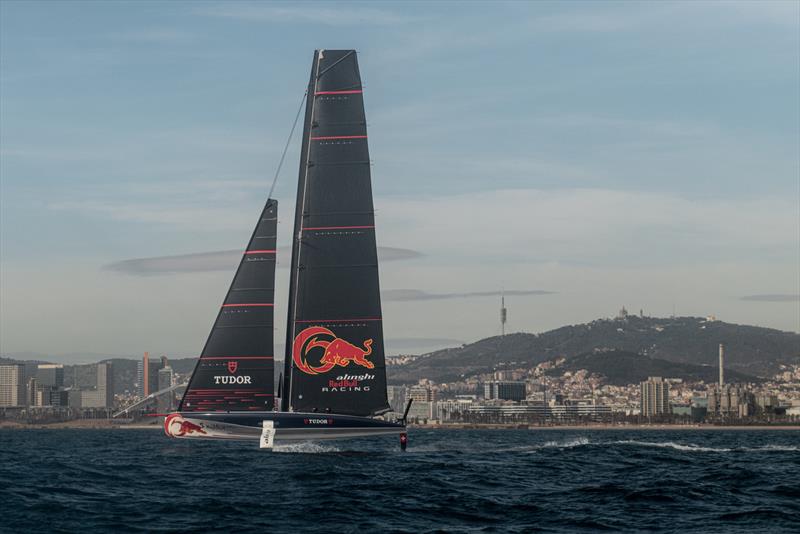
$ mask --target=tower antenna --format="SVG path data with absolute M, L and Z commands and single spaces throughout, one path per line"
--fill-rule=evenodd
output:
M 505 336 L 505 326 L 507 319 L 507 310 L 505 306 L 504 299 L 504 289 L 501 292 L 501 307 L 500 311 L 501 331 L 501 336 Z

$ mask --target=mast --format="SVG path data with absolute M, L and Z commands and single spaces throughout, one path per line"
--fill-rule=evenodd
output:
M 319 64 L 320 50 L 315 50 L 313 58 L 311 73 L 307 91 L 305 113 L 299 170 L 299 175 L 293 231 L 290 273 L 289 299 L 287 313 L 287 322 L 282 392 L 280 411 L 290 411 L 290 402 L 292 363 L 291 355 L 295 322 L 296 309 L 295 305 L 297 293 L 299 272 L 299 258 L 304 200 L 309 164 L 310 133 L 314 107 L 316 100 L 316 87 Z
M 179 406 L 178 411 L 231 411 L 272 410 L 274 405 L 274 373 L 273 322 L 277 221 L 277 200 L 268 199 L 250 239 Z
M 367 416 L 388 411 L 378 270 L 369 157 L 361 80 L 355 50 L 316 50 L 309 83 L 300 162 L 297 202 L 293 235 L 282 410 L 336 413 Z

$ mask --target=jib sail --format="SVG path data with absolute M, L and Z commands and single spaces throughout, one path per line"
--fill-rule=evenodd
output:
M 273 311 L 276 252 L 277 200 L 268 199 L 235 275 L 189 383 L 178 411 L 233 411 L 272 410 L 274 405 Z
M 294 230 L 282 410 L 287 411 L 317 411 L 365 416 L 386 412 L 388 408 L 375 230 L 366 124 L 360 75 L 355 50 L 317 50 L 314 55 L 306 105 Z

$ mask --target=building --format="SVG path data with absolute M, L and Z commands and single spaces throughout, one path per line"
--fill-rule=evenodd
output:
M 39 386 L 51 388 L 62 388 L 64 385 L 64 367 L 60 364 L 38 364 L 36 372 L 36 376 Z
M 41 404 L 37 404 L 37 391 L 39 387 L 38 381 L 36 377 L 30 377 L 27 382 L 26 403 L 29 406 L 41 406 Z
M 139 396 L 143 398 L 160 390 L 159 383 L 159 372 L 163 369 L 169 366 L 168 360 L 166 356 L 162 356 L 156 361 L 151 360 L 149 352 L 145 352 L 141 361 L 137 362 L 137 382 L 138 388 L 137 392 Z
M 488 400 L 504 400 L 523 401 L 526 397 L 526 386 L 525 382 L 515 381 L 502 381 L 496 380 L 484 384 L 484 398 Z
M 754 415 L 756 411 L 757 406 L 761 407 L 758 403 L 756 397 L 742 386 L 731 384 L 720 386 L 711 386 L 708 391 L 708 405 L 707 412 L 711 415 L 729 417 L 744 417 Z M 769 404 L 771 400 L 761 399 Z
M 8 365 L 0 365 L 0 407 L 13 407 L 24 406 L 26 403 L 26 394 L 25 373 L 24 366 L 20 364 L 12 364 Z
M 641 415 L 646 417 L 666 415 L 670 414 L 669 393 L 669 384 L 661 377 L 649 377 L 646 381 L 641 382 L 641 388 L 640 405 Z
M 81 408 L 113 408 L 114 402 L 112 364 L 109 362 L 97 364 L 97 384 L 95 390 L 81 391 Z
M 158 371 L 158 391 L 162 391 L 170 388 L 173 384 L 173 371 L 170 366 L 166 366 Z M 173 391 L 159 395 L 157 402 L 158 409 L 160 413 L 168 412 L 173 410 L 175 403 L 174 404 L 175 395 Z
M 431 388 L 424 386 L 414 386 L 409 389 L 408 394 L 408 398 L 413 399 L 414 404 L 435 402 L 435 392 Z
M 421 402 L 414 401 L 409 411 L 408 418 L 411 420 L 415 420 L 420 422 L 435 418 L 434 417 L 433 409 L 436 403 L 429 401 L 419 401 Z
M 145 357 L 143 359 L 137 362 L 137 377 L 136 382 L 137 394 L 142 398 L 146 396 L 144 392 L 145 390 L 144 380 L 145 372 L 144 374 Z
M 402 414 L 405 408 L 406 400 L 406 388 L 403 386 L 391 386 L 387 386 L 387 395 L 390 406 L 394 412 Z

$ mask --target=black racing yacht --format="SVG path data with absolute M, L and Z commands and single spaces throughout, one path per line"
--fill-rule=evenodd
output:
M 273 341 L 277 218 L 277 201 L 268 198 L 176 413 L 167 414 L 164 422 L 166 435 L 177 438 L 258 439 L 262 448 L 271 448 L 275 442 L 331 439 L 392 434 L 399 434 L 403 450 L 407 442 L 405 415 L 397 421 L 384 418 L 391 410 L 388 402 L 376 240 L 367 135 L 362 86 L 355 50 L 316 50 L 314 56 L 306 102 L 293 237 L 284 366 L 275 392 Z

